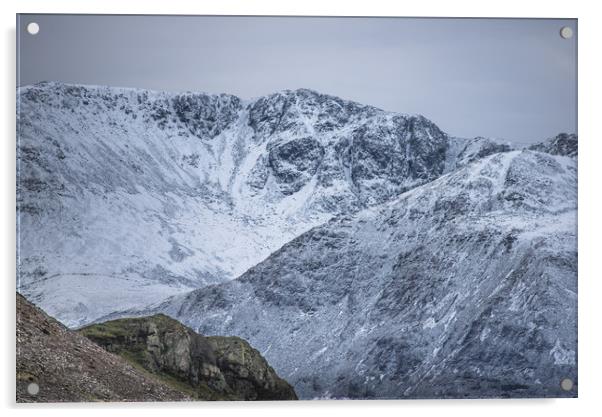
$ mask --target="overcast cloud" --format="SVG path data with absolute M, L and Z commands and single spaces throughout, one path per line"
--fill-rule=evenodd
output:
M 227 92 L 247 99 L 286 89 L 309 88 L 397 112 L 424 114 L 449 134 L 466 137 L 485 136 L 504 138 L 522 143 L 534 142 L 564 132 L 576 132 L 576 36 L 566 41 L 559 36 L 561 26 L 570 26 L 577 32 L 576 20 L 359 18 L 229 17 L 21 15 L 19 19 L 19 85 L 25 85 L 44 80 L 180 91 Z M 31 20 L 40 24 L 40 32 L 33 37 L 24 29 Z

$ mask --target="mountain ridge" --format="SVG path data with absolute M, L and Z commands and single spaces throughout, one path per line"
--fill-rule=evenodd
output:
M 288 90 L 245 102 L 232 95 L 150 92 L 145 90 L 46 83 L 18 88 L 18 168 L 17 205 L 19 221 L 19 289 L 64 323 L 77 327 L 124 307 L 141 307 L 172 295 L 236 277 L 294 237 L 338 215 L 353 213 L 396 197 L 401 192 L 431 180 L 462 163 L 451 144 L 463 141 L 449 136 L 424 117 L 396 114 L 306 89 Z M 476 153 L 494 151 L 485 139 L 470 140 Z

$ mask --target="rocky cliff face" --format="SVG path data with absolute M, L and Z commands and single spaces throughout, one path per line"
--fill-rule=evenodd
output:
M 569 157 L 576 158 L 578 154 L 578 137 L 574 134 L 561 133 L 561 134 L 537 144 L 531 146 L 529 149 L 547 153 L 554 155 L 568 156 Z
M 427 118 L 392 113 L 308 90 L 285 91 L 247 102 L 233 96 L 196 93 L 173 94 L 130 89 L 43 83 L 18 89 L 18 158 L 19 290 L 69 326 L 80 326 L 114 310 L 145 305 L 172 295 L 235 278 L 298 235 L 337 215 L 348 214 L 393 199 L 400 193 L 437 178 L 458 159 L 456 138 L 450 138 Z
M 294 385 L 301 398 L 325 397 L 383 398 L 576 396 L 576 388 L 569 392 L 560 389 L 560 381 L 567 377 L 576 382 L 576 291 L 577 255 L 576 232 L 576 162 L 572 159 L 527 150 L 494 154 L 404 194 L 394 201 L 352 216 L 341 216 L 296 238 L 234 281 L 199 289 L 187 295 L 176 296 L 155 308 L 179 319 L 205 334 L 231 334 L 246 338 L 261 351 L 280 374 Z
M 480 137 L 470 139 L 454 138 L 450 143 L 450 148 L 448 149 L 447 162 L 445 173 L 453 171 L 466 166 L 487 156 L 498 153 L 508 152 L 514 150 L 514 147 L 507 143 L 503 143 L 492 139 Z
M 245 341 L 237 337 L 203 337 L 173 319 L 163 315 L 156 315 L 151 317 L 118 320 L 94 325 L 79 330 L 80 333 L 109 351 L 115 353 L 140 366 L 155 375 L 184 387 L 184 391 L 194 398 L 216 400 L 296 400 L 297 397 L 292 387 L 278 376 L 261 355 Z
M 193 400 L 187 394 L 139 370 L 120 357 L 110 353 L 81 335 L 67 329 L 17 293 L 17 312 L 16 389 L 16 402 L 72 402 L 95 401 L 170 401 Z M 35 394 L 28 393 L 28 386 L 33 383 L 37 384 L 39 392 Z

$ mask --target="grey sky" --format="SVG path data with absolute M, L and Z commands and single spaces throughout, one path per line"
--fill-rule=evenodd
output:
M 227 92 L 247 99 L 281 90 L 305 87 L 393 111 L 424 114 L 450 134 L 467 137 L 488 136 L 529 143 L 564 132 L 576 132 L 576 36 L 566 41 L 559 36 L 560 27 L 569 25 L 577 32 L 576 20 L 351 18 L 151 16 L 21 15 L 19 27 L 20 57 L 19 85 L 25 85 L 44 80 L 180 91 Z M 40 32 L 33 37 L 24 29 L 31 20 L 40 24 Z

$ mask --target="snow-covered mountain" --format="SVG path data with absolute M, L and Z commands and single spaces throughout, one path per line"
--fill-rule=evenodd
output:
M 148 310 L 124 313 L 132 316 L 161 310 L 204 334 L 224 334 L 244 337 L 264 355 L 280 375 L 293 384 L 300 397 L 401 398 L 406 397 L 574 396 L 576 391 L 561 391 L 560 382 L 564 377 L 577 381 L 576 351 L 577 259 L 576 222 L 577 211 L 576 159 L 524 150 L 491 155 L 407 192 L 386 204 L 334 219 L 299 236 L 235 280 L 174 297 Z
M 248 101 L 229 95 L 181 94 L 119 88 L 43 83 L 17 89 L 18 123 L 17 163 L 18 291 L 69 326 L 79 326 L 103 318 L 164 312 L 204 334 L 236 335 L 248 339 L 303 398 L 323 397 L 386 398 L 413 397 L 574 396 L 577 391 L 561 392 L 558 381 L 567 377 L 576 382 L 576 284 L 577 136 L 563 134 L 523 151 L 487 138 L 464 139 L 449 136 L 424 117 L 393 113 L 304 89 L 278 93 Z
M 68 326 L 79 326 L 116 310 L 147 305 L 172 295 L 235 278 L 295 237 L 337 215 L 349 214 L 396 198 L 400 193 L 432 180 L 475 159 L 500 150 L 485 139 L 466 140 L 450 137 L 424 117 L 396 114 L 308 90 L 285 91 L 246 102 L 234 96 L 193 93 L 176 94 L 132 89 L 42 83 L 17 89 L 18 143 L 18 290 Z

